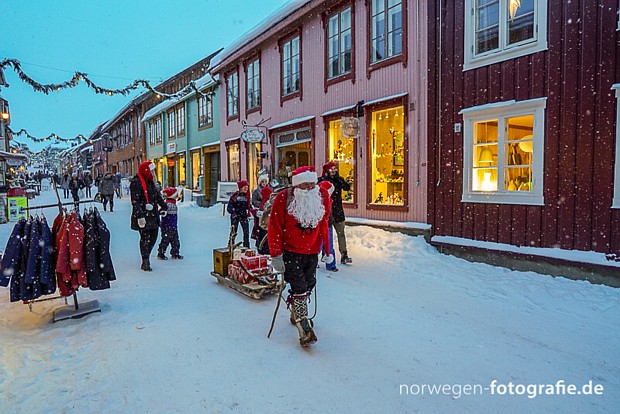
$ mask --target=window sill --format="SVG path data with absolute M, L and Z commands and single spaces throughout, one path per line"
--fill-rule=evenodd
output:
M 378 210 L 399 211 L 404 211 L 406 212 L 410 210 L 407 205 L 384 204 L 370 203 L 368 203 L 366 206 L 367 210 Z
M 502 204 L 523 205 L 544 206 L 544 197 L 532 195 L 523 195 L 517 194 L 513 195 L 503 194 L 470 193 L 469 193 L 463 195 L 461 202 L 466 203 Z
M 347 80 L 352 80 L 352 83 L 355 83 L 355 78 L 353 73 L 349 72 L 332 78 L 327 78 L 325 81 L 325 92 L 327 92 L 328 88 L 333 85 L 336 84 L 343 82 Z
M 547 43 L 544 41 L 513 48 L 475 58 L 470 58 L 466 56 L 463 66 L 463 72 L 473 69 L 481 67 L 528 55 L 547 50 Z
M 247 116 L 253 113 L 256 113 L 261 111 L 262 107 L 261 105 L 251 108 L 248 108 L 246 111 L 246 119 L 247 117 Z
M 371 63 L 367 66 L 367 78 L 370 78 L 372 72 L 398 63 L 402 63 L 406 68 L 406 60 L 405 56 L 401 53 L 401 54 L 397 55 L 378 61 Z
M 207 124 L 203 126 L 199 126 L 198 128 L 199 132 L 201 130 L 205 130 L 213 127 L 213 124 L 211 123 L 209 124 Z
M 287 95 L 281 95 L 280 100 L 280 105 L 282 106 L 284 102 L 295 98 L 300 98 L 301 101 L 301 91 L 298 91 Z

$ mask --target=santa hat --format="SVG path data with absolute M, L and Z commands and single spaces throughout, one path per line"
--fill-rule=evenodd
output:
M 323 171 L 323 175 L 327 175 L 328 174 L 328 170 L 332 168 L 332 167 L 336 167 L 337 165 L 335 162 L 331 161 L 323 165 L 322 169 Z
M 292 186 L 297 186 L 302 183 L 317 183 L 318 177 L 314 166 L 304 166 L 298 168 L 292 172 Z
M 331 182 L 327 181 L 321 181 L 318 185 L 320 186 L 318 187 L 325 189 L 331 197 L 335 187 L 334 186 Z
M 178 189 L 174 187 L 168 187 L 163 190 L 162 191 L 162 192 L 166 198 L 177 198 L 178 194 Z
M 261 182 L 265 180 L 268 182 L 269 180 L 269 175 L 267 174 L 263 174 L 258 177 L 258 184 L 260 185 Z
M 249 188 L 249 184 L 247 180 L 242 180 L 237 182 L 238 188 L 240 190 L 243 188 L 241 187 L 248 186 Z
M 152 181 L 154 178 L 152 171 L 156 168 L 155 164 L 149 161 L 145 161 L 140 163 L 138 169 L 138 176 L 142 186 L 143 191 L 145 195 L 146 203 L 149 203 L 149 199 L 147 189 L 146 180 Z

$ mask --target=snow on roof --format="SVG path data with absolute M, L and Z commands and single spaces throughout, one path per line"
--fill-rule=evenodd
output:
M 304 122 L 315 118 L 315 116 L 305 116 L 307 117 L 303 117 L 294 119 L 278 124 L 272 126 L 267 129 L 271 130 L 291 125 L 298 123 Z
M 211 64 L 212 70 L 216 70 L 219 65 L 236 52 L 245 46 L 249 45 L 263 33 L 264 33 L 276 25 L 302 7 L 311 2 L 311 0 L 293 0 L 277 9 L 270 15 L 260 22 L 239 38 L 228 46 L 218 55 L 212 59 Z
M 364 103 L 364 107 L 365 106 L 378 103 L 385 101 L 402 97 L 408 94 L 406 93 L 408 92 L 403 92 L 405 93 L 401 93 L 385 97 L 380 98 L 366 102 Z
M 219 145 L 221 141 L 222 140 L 216 140 L 218 141 L 203 144 L 202 146 L 203 148 L 205 147 Z M 236 137 L 235 139 L 237 139 Z
M 12 158 L 26 160 L 29 158 L 26 155 L 22 154 L 14 154 L 9 152 L 1 151 L 0 152 L 0 157 L 5 158 Z
M 354 105 L 349 105 L 344 107 L 331 110 L 327 111 L 320 115 L 322 116 L 322 117 L 346 111 L 356 107 L 356 104 L 352 104 Z
M 554 258 L 574 262 L 611 266 L 620 268 L 620 262 L 611 261 L 607 260 L 604 253 L 589 251 L 568 250 L 556 248 L 547 248 L 523 246 L 516 246 L 507 244 L 474 240 L 450 236 L 432 236 L 431 242 L 443 243 L 460 246 L 466 246 L 498 251 L 517 253 L 550 258 Z

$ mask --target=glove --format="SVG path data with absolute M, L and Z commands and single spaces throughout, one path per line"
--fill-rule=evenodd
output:
M 321 260 L 324 263 L 329 264 L 333 263 L 334 259 L 335 259 L 334 256 L 328 254 L 328 255 L 323 256 Z
M 281 273 L 283 274 L 285 270 L 285 264 L 283 259 L 283 255 L 279 255 L 271 258 L 271 264 L 273 268 L 277 273 Z
M 139 227 L 142 228 L 144 228 L 146 225 L 146 219 L 144 218 L 138 218 L 137 222 Z
M 145 209 L 148 211 L 152 211 L 154 207 L 153 206 L 152 204 L 148 203 L 146 204 L 145 205 Z
M 165 210 L 161 210 L 159 213 L 159 214 L 162 218 L 167 216 L 167 213 L 169 213 Z
M 259 210 L 256 212 L 257 217 L 260 218 L 262 217 L 263 213 L 263 211 Z

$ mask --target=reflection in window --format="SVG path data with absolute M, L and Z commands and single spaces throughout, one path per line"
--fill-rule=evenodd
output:
M 240 181 L 240 164 L 239 143 L 229 144 L 227 148 L 228 154 L 228 163 L 229 169 L 228 173 L 229 181 Z

